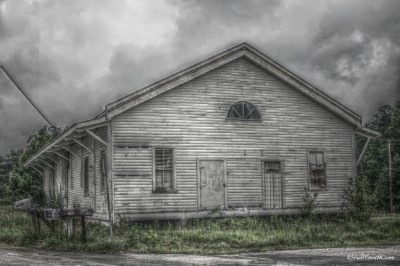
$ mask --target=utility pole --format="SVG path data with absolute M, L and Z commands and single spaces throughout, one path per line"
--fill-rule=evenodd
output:
M 12 77 L 8 74 L 4 68 L 0 64 L 0 68 L 8 78 L 17 88 L 23 95 L 34 108 L 46 121 L 50 126 L 54 126 L 44 114 L 39 110 L 28 96 L 22 91 L 20 87 Z
M 388 144 L 388 148 L 389 170 L 389 177 L 390 193 L 390 211 L 392 215 L 393 213 L 393 204 L 392 187 L 392 182 L 391 165 L 391 142 L 389 139 Z

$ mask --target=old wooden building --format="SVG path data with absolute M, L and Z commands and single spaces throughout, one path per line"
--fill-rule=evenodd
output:
M 338 211 L 342 201 L 343 189 L 347 187 L 349 179 L 356 175 L 355 133 L 368 138 L 377 137 L 377 133 L 362 126 L 361 117 L 248 44 L 243 43 L 120 99 L 105 106 L 105 111 L 92 119 L 71 125 L 58 137 L 27 161 L 26 165 L 31 166 L 43 173 L 43 189 L 49 197 L 61 196 L 64 206 L 89 205 L 94 208 L 96 219 L 109 220 L 109 215 L 114 222 L 121 217 L 128 217 L 135 220 L 160 219 L 179 219 L 208 216 L 211 212 L 226 215 L 264 215 L 276 213 L 295 213 L 302 207 L 305 190 L 318 192 L 317 203 L 318 211 L 329 212 Z

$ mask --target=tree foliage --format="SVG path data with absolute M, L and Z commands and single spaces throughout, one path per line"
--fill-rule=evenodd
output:
M 11 202 L 31 196 L 34 200 L 39 202 L 43 200 L 42 185 L 42 177 L 37 172 L 30 168 L 25 167 L 24 164 L 27 160 L 50 141 L 60 134 L 60 128 L 44 126 L 35 134 L 28 139 L 26 148 L 15 151 L 11 149 L 4 157 L 0 157 L 0 173 L 2 173 L 2 177 L 0 184 L 0 202 Z
M 366 176 L 371 184 L 371 188 L 377 199 L 375 206 L 376 209 L 386 211 L 390 211 L 389 188 L 389 174 L 388 163 L 389 159 L 388 148 L 389 139 L 391 143 L 392 179 L 393 203 L 395 211 L 400 211 L 400 102 L 398 102 L 395 106 L 385 105 L 379 108 L 372 120 L 366 123 L 366 126 L 376 130 L 382 133 L 382 137 L 371 141 L 369 146 L 365 153 L 358 170 L 359 174 Z M 359 141 L 357 146 L 361 146 Z

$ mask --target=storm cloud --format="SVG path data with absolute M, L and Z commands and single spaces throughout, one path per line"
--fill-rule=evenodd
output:
M 234 45 L 246 41 L 358 113 L 367 121 L 379 106 L 386 103 L 391 104 L 400 99 L 400 1 L 345 1 L 312 1 L 210 0 L 195 1 L 190 0 L 124 1 L 99 0 L 79 1 L 22 0 L 18 1 L 0 0 L 0 62 L 15 79 L 22 88 L 53 123 L 63 127 L 75 121 L 89 118 L 100 112 L 105 104 Z M 24 145 L 27 138 L 46 123 L 8 79 L 0 73 L 0 154 Z

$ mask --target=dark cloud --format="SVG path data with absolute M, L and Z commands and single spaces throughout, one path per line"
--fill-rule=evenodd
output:
M 319 30 L 313 39 L 312 46 L 314 50 L 310 64 L 313 71 L 318 71 L 327 78 L 337 83 L 344 80 L 344 84 L 335 88 L 333 84 L 326 89 L 335 95 L 342 95 L 343 100 L 350 99 L 349 106 L 355 107 L 356 111 L 369 118 L 379 105 L 386 103 L 393 103 L 400 98 L 399 74 L 400 70 L 400 12 L 400 1 L 348 1 L 344 5 L 333 2 L 328 5 L 329 9 L 319 24 Z
M 30 47 L 26 49 L 17 49 L 11 54 L 7 60 L 1 63 L 10 73 L 14 73 L 13 77 L 18 84 L 23 84 L 27 86 L 26 90 L 31 91 L 45 83 L 60 83 L 60 76 L 58 72 L 55 64 L 48 58 L 42 53 L 45 51 L 41 51 L 36 47 Z
M 400 98 L 400 14 L 400 1 L 394 0 L 370 1 L 355 0 L 309 1 L 219 0 L 112 1 L 108 0 L 32 1 L 0 0 L 0 61 L 15 78 L 24 90 L 53 122 L 61 126 L 90 117 L 101 111 L 106 103 L 132 92 L 224 49 L 245 41 L 252 44 L 271 57 L 367 118 L 383 103 L 393 103 Z M 0 128 L 0 154 L 11 148 L 24 145 L 26 138 L 45 123 L 15 88 L 0 75 L 0 124 L 7 125 Z
M 228 44 L 248 40 L 270 56 L 341 101 L 365 117 L 370 117 L 381 103 L 391 103 L 400 98 L 400 90 L 398 84 L 399 59 L 400 1 L 308 1 L 306 5 L 295 1 L 286 6 L 280 2 L 258 2 L 238 1 L 244 5 L 237 9 L 233 5 L 221 12 L 219 7 L 227 4 L 223 1 L 213 1 L 219 4 L 213 4 L 207 1 L 197 1 L 195 7 L 183 3 L 185 14 L 178 21 L 179 28 L 177 42 L 179 50 L 185 50 L 194 45 L 204 54 L 221 46 L 220 39 L 224 39 Z M 236 18 L 240 20 L 233 24 Z M 240 10 L 240 14 L 235 10 Z

